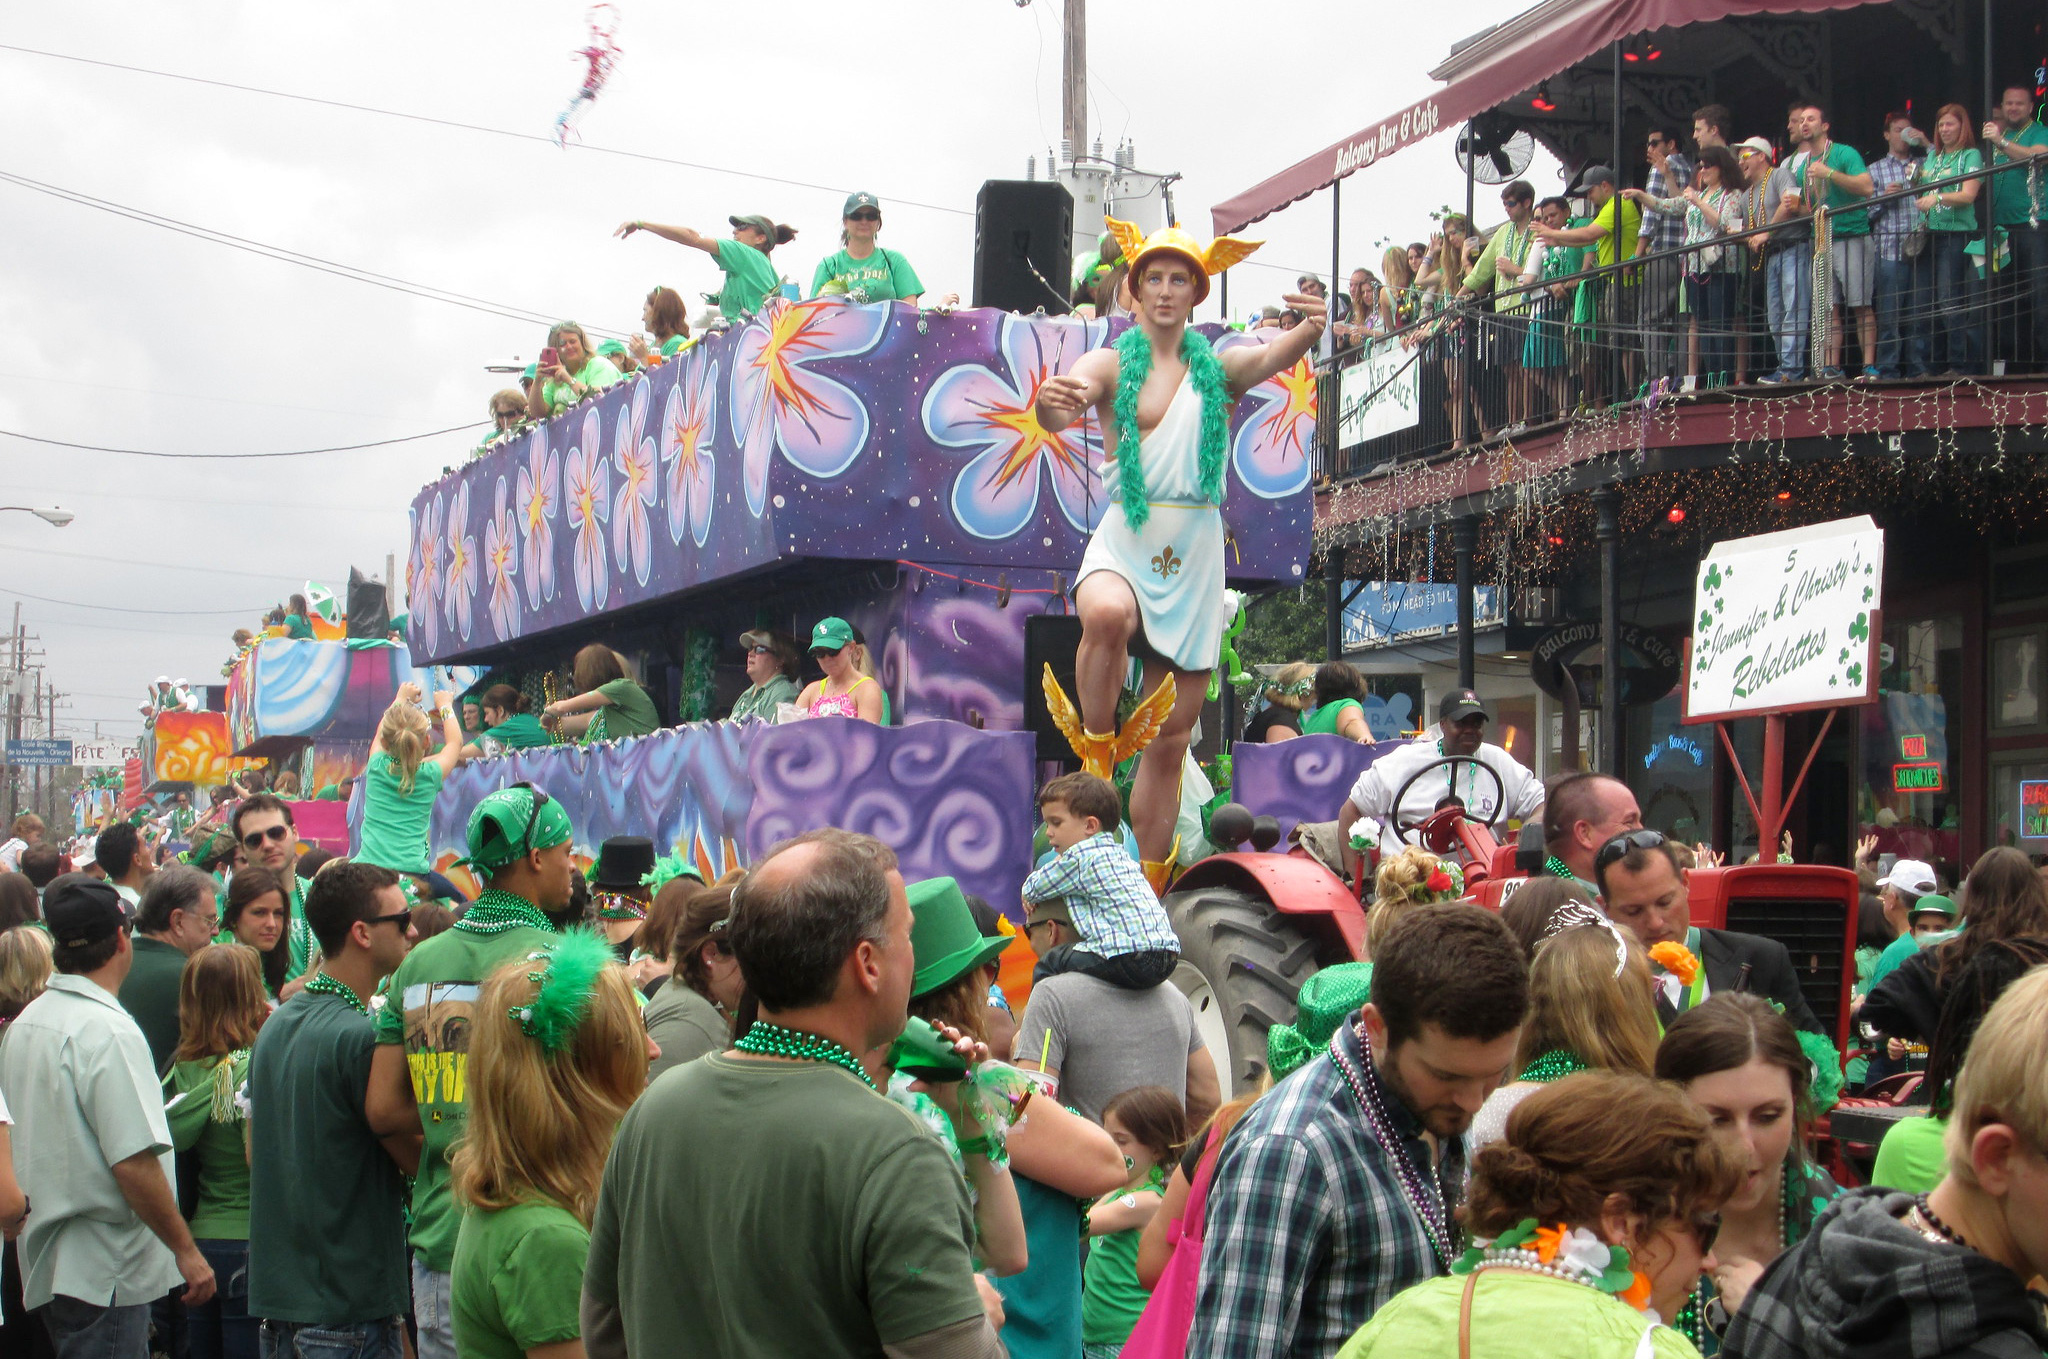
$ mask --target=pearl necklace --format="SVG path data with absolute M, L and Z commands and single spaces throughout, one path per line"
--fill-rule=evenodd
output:
M 1473 1268 L 1474 1272 L 1490 1268 L 1508 1268 L 1540 1274 L 1597 1289 L 1596 1277 L 1581 1268 L 1561 1263 L 1545 1263 L 1534 1251 L 1519 1247 L 1511 1248 L 1487 1248 Z
M 1447 1269 L 1453 1257 L 1451 1232 L 1440 1186 L 1420 1171 L 1392 1127 L 1391 1120 L 1379 1096 L 1377 1085 L 1364 1080 L 1349 1057 L 1334 1042 L 1329 1050 L 1334 1062 L 1360 1105 L 1375 1140 L 1392 1156 L 1400 1189 L 1420 1221 L 1439 1269 Z M 1367 1063 L 1372 1061 L 1372 1047 L 1361 1022 L 1353 1027 Z

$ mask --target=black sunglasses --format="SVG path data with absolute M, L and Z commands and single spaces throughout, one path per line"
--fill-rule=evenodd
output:
M 398 924 L 401 928 L 401 932 L 411 927 L 413 912 L 410 908 L 404 911 L 387 915 L 370 917 L 365 923 L 373 925 L 389 923 Z
M 879 212 L 863 210 L 850 214 L 849 220 L 858 221 L 868 221 L 879 222 L 881 218 Z
M 1687 1226 L 1693 1235 L 1702 1255 L 1711 1253 L 1722 1225 L 1721 1215 L 1717 1213 L 1694 1214 L 1688 1219 Z
M 509 787 L 529 790 L 534 795 L 529 817 L 520 842 L 520 851 L 521 855 L 531 852 L 531 837 L 537 825 L 539 813 L 550 801 L 549 795 L 542 789 L 528 781 L 515 782 Z
M 258 831 L 253 831 L 242 835 L 242 843 L 245 848 L 253 850 L 261 847 L 266 839 L 275 842 L 282 842 L 296 834 L 292 826 L 280 824 Z
M 1633 851 L 1657 848 L 1667 843 L 1668 837 L 1660 831 L 1652 829 L 1641 829 L 1614 836 L 1602 846 L 1596 855 L 1595 864 L 1596 871 L 1620 861 Z

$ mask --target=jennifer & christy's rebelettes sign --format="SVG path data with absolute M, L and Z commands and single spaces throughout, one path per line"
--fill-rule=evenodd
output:
M 1867 515 L 1850 518 L 1715 544 L 1699 567 L 1684 689 L 1686 722 L 1699 722 L 1870 702 L 1876 700 L 1884 534 Z

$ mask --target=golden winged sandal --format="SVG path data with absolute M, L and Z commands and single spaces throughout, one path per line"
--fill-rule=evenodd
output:
M 1049 663 L 1043 670 L 1043 688 L 1050 716 L 1077 756 L 1081 757 L 1084 771 L 1109 780 L 1118 764 L 1143 751 L 1155 738 L 1174 707 L 1176 692 L 1172 675 L 1168 675 L 1139 705 L 1120 733 L 1098 734 L 1085 730 L 1077 707 L 1061 687 Z
M 1180 836 L 1176 835 L 1170 853 L 1164 861 L 1141 861 L 1140 867 L 1148 883 L 1159 897 L 1163 900 L 1176 873 L 1181 842 Z

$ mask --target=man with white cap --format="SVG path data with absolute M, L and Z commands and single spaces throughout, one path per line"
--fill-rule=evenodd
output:
M 1508 819 L 1529 820 L 1538 817 L 1546 800 L 1542 782 L 1502 747 L 1483 740 L 1491 710 L 1473 689 L 1453 689 L 1439 701 L 1439 722 L 1407 745 L 1379 757 L 1356 780 L 1338 814 L 1339 833 L 1348 843 L 1350 826 L 1363 817 L 1381 823 L 1381 844 L 1405 845 L 1410 839 L 1398 829 L 1398 822 L 1421 823 L 1454 798 L 1473 819 L 1493 823 L 1497 838 L 1503 836 Z M 1438 770 L 1409 783 L 1415 774 L 1452 756 L 1467 762 L 1442 764 Z
M 1887 922 L 1899 935 L 1880 955 L 1865 986 L 1865 995 L 1919 949 L 1921 942 L 1909 927 L 1921 898 L 1941 893 L 1939 879 L 1931 866 L 1923 861 L 1900 858 L 1876 884 Z

